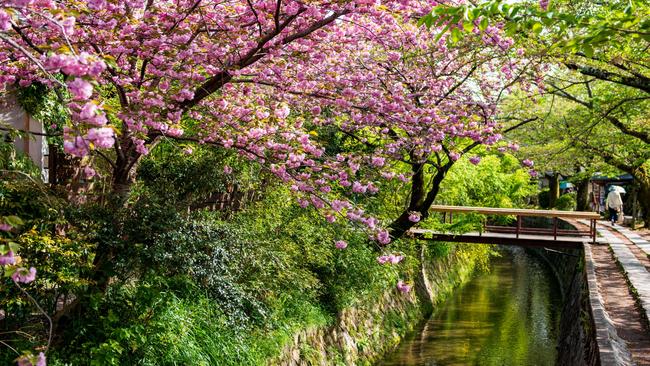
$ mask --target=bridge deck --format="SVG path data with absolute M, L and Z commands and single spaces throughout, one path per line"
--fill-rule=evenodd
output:
M 421 229 L 411 229 L 408 234 L 415 238 L 425 240 L 454 242 L 475 243 L 491 244 L 512 245 L 532 247 L 565 248 L 581 248 L 584 242 L 591 242 L 591 238 L 586 236 L 580 237 L 559 237 L 555 238 L 549 235 L 538 235 L 507 233 L 485 232 L 481 233 L 477 232 L 471 232 L 460 234 L 442 233 L 431 230 Z

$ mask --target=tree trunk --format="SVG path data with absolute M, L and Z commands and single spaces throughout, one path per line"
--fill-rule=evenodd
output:
M 554 172 L 549 177 L 549 208 L 554 208 L 560 195 L 560 185 L 559 183 L 560 177 L 559 173 Z
M 642 213 L 642 217 L 644 221 L 646 228 L 650 228 L 650 177 L 647 173 L 643 176 L 639 177 L 634 177 L 638 179 L 639 188 L 637 197 L 637 201 Z
M 422 221 L 429 216 L 429 209 L 432 205 L 439 192 L 440 186 L 446 174 L 453 164 L 452 160 L 438 170 L 431 181 L 429 192 L 425 194 L 424 185 L 425 187 L 423 168 L 417 169 L 414 165 L 414 176 L 412 177 L 411 198 L 409 206 L 400 216 L 389 225 L 390 236 L 394 239 L 399 239 L 411 228 L 416 224 L 408 219 L 411 211 L 420 213 Z
M 589 177 L 580 180 L 576 182 L 577 192 L 577 211 L 589 211 L 588 203 L 589 205 L 589 196 L 588 192 L 589 182 Z
M 415 240 L 416 251 L 419 255 L 418 262 L 418 270 L 415 279 L 415 286 L 414 286 L 416 295 L 419 299 L 425 313 L 430 314 L 433 309 L 433 301 L 432 303 L 433 296 L 426 269 L 426 263 L 427 261 L 425 253 L 425 246 L 421 240 Z

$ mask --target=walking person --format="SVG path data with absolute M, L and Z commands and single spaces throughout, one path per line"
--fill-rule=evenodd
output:
M 606 201 L 606 207 L 609 212 L 610 220 L 614 226 L 618 220 L 619 212 L 622 212 L 623 206 L 623 202 L 619 192 L 616 188 L 612 186 L 607 196 Z

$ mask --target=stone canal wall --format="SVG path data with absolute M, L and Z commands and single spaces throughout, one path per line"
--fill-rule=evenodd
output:
M 600 365 L 595 329 L 590 303 L 584 253 L 583 249 L 566 249 L 559 251 L 555 251 L 543 249 L 527 249 L 528 252 L 537 256 L 547 263 L 557 280 L 562 291 L 563 304 L 559 327 L 558 342 L 557 348 L 558 352 L 556 365 L 592 366 Z
M 406 334 L 423 319 L 427 318 L 433 306 L 443 300 L 458 286 L 470 278 L 476 265 L 475 259 L 457 251 L 446 257 L 433 260 L 424 260 L 425 265 L 419 268 L 420 275 L 416 282 L 416 290 L 404 294 L 394 289 L 385 292 L 381 298 L 346 309 L 339 314 L 333 324 L 327 327 L 316 327 L 298 332 L 290 343 L 285 346 L 279 357 L 269 361 L 268 365 L 370 365 L 381 359 L 383 355 L 395 348 Z

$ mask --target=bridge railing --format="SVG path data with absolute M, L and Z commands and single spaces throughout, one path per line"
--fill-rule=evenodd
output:
M 481 214 L 491 216 L 515 216 L 515 226 L 508 226 L 492 225 L 486 222 L 483 228 L 485 232 L 507 233 L 514 234 L 516 238 L 524 234 L 535 235 L 546 235 L 553 236 L 554 240 L 559 236 L 588 236 L 594 243 L 596 239 L 596 222 L 600 217 L 599 213 L 589 212 L 546 210 L 521 209 L 499 208 L 477 207 L 457 206 L 438 205 L 430 207 L 430 211 L 442 213 L 443 222 L 453 223 L 453 219 L 454 215 L 465 214 Z M 579 227 L 572 229 L 561 228 L 560 219 L 572 219 L 589 220 L 590 224 L 588 231 Z M 551 219 L 551 227 L 536 227 L 524 226 L 524 218 L 539 217 Z

